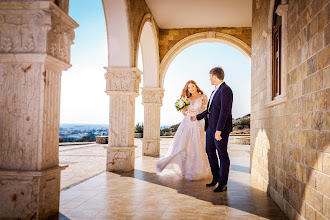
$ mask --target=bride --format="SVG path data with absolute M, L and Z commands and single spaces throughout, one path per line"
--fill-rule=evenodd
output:
M 191 121 L 190 118 L 192 115 L 196 115 L 204 111 L 207 106 L 207 97 L 201 90 L 193 80 L 189 80 L 183 89 L 181 97 L 186 97 L 191 104 L 182 110 L 183 115 L 185 116 L 178 128 L 173 140 L 172 144 L 164 158 L 157 162 L 156 168 L 158 172 L 173 171 L 182 177 L 191 180 L 196 180 L 206 178 L 211 175 L 210 168 L 205 149 L 205 138 L 204 125 L 203 121 Z

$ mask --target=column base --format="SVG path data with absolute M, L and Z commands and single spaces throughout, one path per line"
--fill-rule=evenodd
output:
M 62 167 L 58 166 L 40 171 L 20 171 L 0 170 L 0 219 L 47 219 L 53 216 L 58 215 L 59 211 L 60 191 L 60 171 L 66 168 L 68 166 Z
M 143 151 L 143 156 L 159 156 L 160 154 L 160 139 L 152 140 L 154 139 L 143 139 L 142 141 L 143 143 L 143 147 L 142 145 Z
M 134 170 L 135 154 L 135 148 L 138 146 L 128 147 L 118 147 L 106 146 L 105 149 L 107 149 L 107 162 L 106 169 L 107 171 L 122 172 L 126 172 Z

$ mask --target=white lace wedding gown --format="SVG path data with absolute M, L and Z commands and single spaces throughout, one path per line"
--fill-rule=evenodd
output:
M 173 172 L 173 171 L 182 177 L 191 180 L 196 180 L 206 178 L 212 175 L 211 174 L 210 167 L 205 149 L 205 142 L 204 120 L 198 121 L 191 121 L 190 118 L 192 115 L 196 115 L 202 112 L 204 106 L 205 110 L 207 103 L 207 99 L 206 95 L 202 96 L 193 102 L 189 100 L 191 104 L 188 107 L 189 112 L 187 116 L 185 116 L 178 128 L 173 140 L 172 144 L 164 158 L 157 162 L 156 168 L 158 172 L 166 173 L 169 172 Z

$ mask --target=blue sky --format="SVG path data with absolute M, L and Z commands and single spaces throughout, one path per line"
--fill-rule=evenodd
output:
M 72 47 L 71 60 L 72 68 L 62 73 L 61 108 L 61 123 L 77 123 L 100 124 L 108 124 L 109 116 L 109 96 L 104 92 L 106 83 L 104 77 L 105 70 L 102 68 L 107 66 L 107 59 L 108 55 L 107 46 L 107 37 L 103 10 L 101 0 L 86 1 L 76 0 L 71 0 L 69 14 L 80 26 L 75 31 L 76 34 L 75 43 Z M 237 50 L 225 44 L 217 43 L 201 43 L 192 46 L 180 53 L 172 62 L 166 74 L 164 84 L 165 93 L 163 101 L 163 106 L 161 110 L 161 125 L 171 125 L 180 122 L 183 117 L 181 113 L 176 111 L 174 107 L 174 103 L 180 96 L 183 87 L 188 80 L 193 79 L 205 93 L 209 97 L 214 88 L 210 83 L 208 74 L 210 69 L 216 66 L 222 66 L 225 72 L 225 82 L 232 88 L 234 96 L 233 111 L 233 117 L 236 118 L 250 113 L 251 69 L 250 61 L 241 53 Z M 136 100 L 136 107 L 135 122 L 143 122 L 144 116 L 141 95 Z M 140 53 L 138 66 L 142 71 L 141 57 Z M 140 83 L 140 87 L 144 86 Z

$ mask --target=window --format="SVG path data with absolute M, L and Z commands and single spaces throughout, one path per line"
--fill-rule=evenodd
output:
M 282 35 L 281 37 L 282 21 L 282 17 L 277 14 L 276 11 L 281 2 L 281 0 L 276 0 L 274 7 L 273 15 L 272 34 L 272 98 L 275 99 L 281 95 L 281 83 L 282 79 L 281 74 L 281 41 Z

